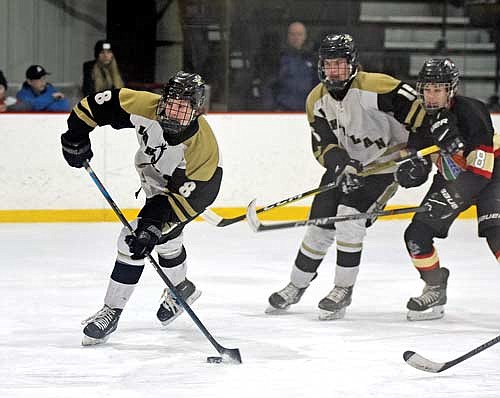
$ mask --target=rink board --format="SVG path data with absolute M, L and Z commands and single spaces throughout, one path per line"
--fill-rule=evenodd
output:
M 0 165 L 0 182 L 3 187 L 0 204 L 0 222 L 21 222 L 114 221 L 115 217 L 85 171 L 68 167 L 61 154 L 60 136 L 66 129 L 67 114 L 5 114 L 0 116 L 2 139 L 5 144 Z M 311 189 L 318 185 L 323 169 L 315 160 L 311 150 L 309 129 L 305 115 L 301 113 L 281 114 L 265 114 L 226 113 L 207 115 L 220 145 L 224 167 L 224 175 L 220 193 L 212 208 L 223 217 L 237 216 L 254 197 L 259 205 L 266 205 Z M 141 194 L 137 200 L 133 193 L 139 189 L 139 180 L 134 168 L 133 159 L 137 146 L 136 133 L 131 129 L 116 130 L 106 126 L 95 129 L 91 134 L 93 153 L 92 166 L 109 191 L 118 206 L 126 210 L 127 217 L 134 217 L 145 199 Z M 270 213 L 262 219 L 274 220 L 298 219 L 306 217 L 312 199 L 308 198 Z M 418 205 L 429 183 L 411 190 L 400 189 L 390 202 L 390 207 Z M 500 121 L 500 115 L 492 115 L 497 131 Z M 475 216 L 472 209 L 462 215 L 467 218 Z

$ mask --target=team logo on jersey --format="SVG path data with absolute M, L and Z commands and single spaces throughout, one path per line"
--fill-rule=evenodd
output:
M 333 131 L 340 131 L 343 135 L 347 135 L 354 145 L 363 144 L 366 149 L 373 145 L 377 145 L 378 149 L 382 149 L 387 147 L 387 145 L 384 141 L 383 138 L 379 138 L 374 141 L 368 137 L 357 137 L 353 134 L 346 134 L 346 130 L 343 126 L 339 124 L 337 119 L 334 119 L 328 122 L 330 126 Z

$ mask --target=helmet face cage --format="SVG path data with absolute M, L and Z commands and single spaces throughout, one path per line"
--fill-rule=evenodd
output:
M 161 98 L 157 107 L 157 120 L 164 130 L 164 134 L 171 135 L 177 135 L 183 132 L 198 115 L 203 105 L 205 97 L 205 86 L 201 76 L 180 71 L 171 78 L 163 89 Z
M 417 92 L 427 113 L 432 114 L 437 112 L 441 109 L 450 105 L 452 99 L 455 95 L 457 91 L 459 79 L 459 71 L 455 64 L 450 59 L 446 58 L 444 59 L 432 59 L 425 62 L 418 76 L 418 80 L 416 86 Z M 426 102 L 424 95 L 425 89 L 430 87 L 435 88 L 444 88 L 446 91 L 446 99 L 445 103 L 432 103 Z
M 355 76 L 357 72 L 358 58 L 357 48 L 353 39 L 349 34 L 328 34 L 322 41 L 319 49 L 318 70 L 318 75 L 321 82 L 326 86 L 329 91 L 335 92 L 342 91 Z M 349 69 L 348 74 L 348 78 L 344 80 L 333 80 L 327 77 L 327 74 L 325 70 L 325 59 L 346 59 Z

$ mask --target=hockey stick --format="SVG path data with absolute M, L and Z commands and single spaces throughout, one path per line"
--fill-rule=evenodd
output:
M 424 371 L 434 373 L 439 373 L 456 365 L 496 344 L 500 341 L 500 335 L 481 345 L 461 356 L 453 360 L 446 362 L 440 363 L 429 360 L 418 354 L 413 351 L 408 351 L 404 352 L 403 357 L 406 363 L 415 368 Z
M 363 213 L 358 213 L 346 215 L 328 217 L 297 221 L 272 224 L 262 224 L 258 218 L 255 204 L 256 200 L 254 199 L 248 206 L 246 215 L 248 223 L 254 232 L 259 232 L 273 230 L 292 228 L 313 225 L 325 225 L 352 220 L 365 219 L 373 217 L 388 216 L 392 215 L 412 213 L 414 212 L 419 213 L 427 211 L 429 210 L 426 206 L 402 208 L 389 210 L 385 210 Z
M 228 360 L 235 363 L 240 363 L 242 362 L 240 353 L 238 348 L 230 349 L 226 348 L 219 344 L 206 328 L 194 312 L 177 291 L 175 287 L 164 272 L 151 254 L 147 254 L 147 258 L 165 283 L 174 297 L 177 303 L 181 305 L 201 331 L 222 357 L 208 357 L 206 361 L 217 363 L 227 359 Z M 132 227 L 111 197 L 104 186 L 95 174 L 88 161 L 84 161 L 84 167 L 117 216 L 130 233 L 135 236 L 135 233 Z M 176 227 L 173 225 L 172 229 Z
M 389 161 L 372 166 L 358 174 L 362 176 L 367 176 L 416 158 L 421 158 L 435 152 L 439 151 L 439 146 L 433 145 L 422 149 L 414 153 L 409 153 L 406 151 L 401 151 L 407 153 L 399 159 Z M 319 194 L 334 188 L 337 186 L 335 182 L 332 182 L 316 188 L 296 195 L 256 210 L 257 214 L 269 211 L 269 210 L 287 205 L 291 203 L 310 196 Z M 224 227 L 246 219 L 246 213 L 232 218 L 223 218 L 210 209 L 206 209 L 201 215 L 209 223 L 218 227 Z

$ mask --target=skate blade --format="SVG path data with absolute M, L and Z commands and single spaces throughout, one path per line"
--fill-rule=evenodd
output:
M 165 321 L 160 321 L 162 326 L 166 326 L 170 324 L 171 323 L 184 312 L 184 308 L 180 307 L 179 311 L 170 318 Z M 188 305 L 190 305 L 200 297 L 202 293 L 200 290 L 195 290 L 195 292 L 186 300 L 185 300 Z
M 416 311 L 410 310 L 407 314 L 407 321 L 421 321 L 438 319 L 443 318 L 445 313 L 444 306 L 436 306 L 426 311 Z
M 346 312 L 346 308 L 342 308 L 342 309 L 334 311 L 329 311 L 322 309 L 320 309 L 319 316 L 319 320 L 325 321 L 341 319 L 344 318 Z
M 82 346 L 89 346 L 103 344 L 109 339 L 109 335 L 101 339 L 98 339 L 90 337 L 84 334 L 81 342 Z
M 280 309 L 281 308 L 276 308 L 271 305 L 270 305 L 264 310 L 265 314 L 272 315 L 278 315 L 285 314 L 287 311 L 289 307 L 288 305 L 287 307 Z

